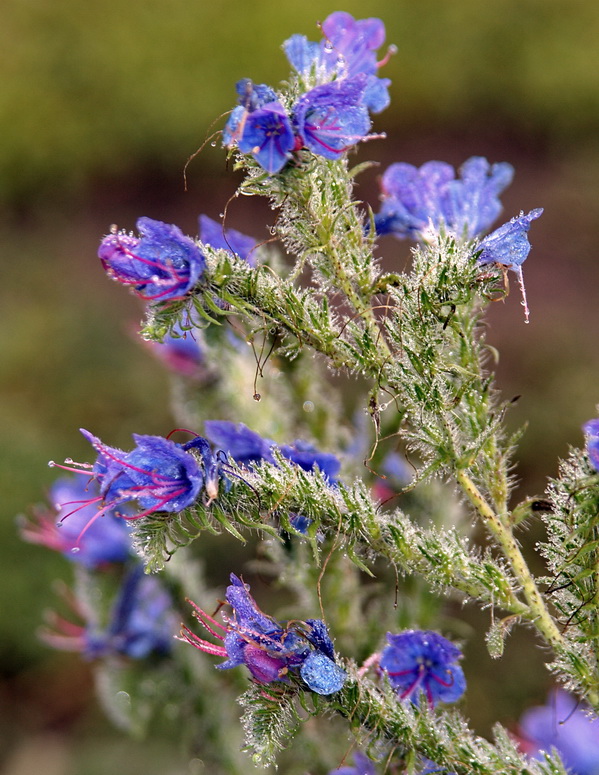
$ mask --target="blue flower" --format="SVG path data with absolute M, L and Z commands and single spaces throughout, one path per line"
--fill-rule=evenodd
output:
M 269 439 L 265 439 L 242 423 L 235 423 L 228 421 L 212 420 L 204 423 L 206 437 L 217 447 L 225 451 L 241 466 L 248 466 L 256 462 L 264 461 L 274 464 L 275 460 L 271 451 L 276 442 Z
M 354 766 L 342 766 L 329 771 L 328 775 L 376 775 L 376 769 L 374 764 L 366 755 L 359 751 L 356 751 L 353 756 Z
M 96 482 L 64 477 L 58 480 L 52 485 L 49 496 L 55 510 L 36 513 L 35 523 L 25 524 L 20 531 L 25 540 L 42 545 L 62 553 L 70 560 L 92 570 L 108 563 L 124 563 L 131 555 L 131 542 L 127 522 L 115 515 L 112 510 L 107 510 L 99 519 L 95 519 L 97 508 L 96 502 L 100 495 Z
M 264 84 L 254 85 L 248 78 L 237 82 L 236 88 L 239 96 L 239 104 L 232 113 L 223 132 L 223 144 L 229 147 L 236 145 L 241 153 L 251 153 L 261 166 L 271 174 L 279 171 L 287 162 L 295 145 L 295 139 L 289 118 L 284 108 L 277 99 L 274 91 Z
M 297 440 L 291 445 L 284 445 L 280 447 L 270 439 L 265 439 L 242 423 L 235 424 L 229 421 L 205 421 L 205 432 L 207 437 L 214 445 L 227 453 L 241 466 L 250 466 L 254 463 L 264 461 L 272 464 L 276 463 L 272 450 L 277 448 L 283 456 L 306 471 L 312 471 L 316 465 L 331 482 L 335 484 L 341 464 L 334 454 L 321 452 L 308 442 Z
M 400 696 L 400 700 L 409 700 L 415 704 L 419 703 L 422 693 L 432 708 L 437 702 L 456 702 L 466 689 L 464 673 L 457 663 L 462 656 L 460 649 L 442 636 L 432 631 L 419 631 L 409 630 L 396 635 L 388 632 L 387 637 L 389 644 L 382 652 L 379 666 L 387 673 L 390 682 Z
M 481 241 L 477 250 L 477 261 L 481 264 L 498 263 L 515 272 L 518 278 L 522 296 L 522 305 L 524 306 L 526 323 L 528 322 L 529 314 L 521 265 L 527 257 L 531 248 L 528 238 L 528 232 L 532 220 L 538 218 L 543 212 L 543 208 L 538 208 L 531 211 L 526 215 L 522 213 L 490 234 Z
M 587 442 L 586 446 L 588 454 L 592 464 L 598 472 L 599 470 L 599 418 L 588 421 L 583 427 L 583 430 L 587 437 Z
M 306 37 L 301 35 L 294 35 L 283 44 L 284 49 L 290 63 L 298 73 L 305 77 L 314 76 L 317 84 L 353 77 L 359 74 L 366 76 L 364 103 L 369 110 L 376 113 L 387 107 L 389 103 L 388 87 L 390 83 L 389 79 L 379 79 L 376 75 L 379 67 L 386 63 L 387 59 L 377 63 L 375 51 L 383 45 L 385 38 L 385 30 L 383 22 L 376 18 L 356 20 L 347 12 L 334 12 L 321 24 L 324 37 L 319 43 L 308 41 Z
M 329 159 L 338 159 L 343 153 L 366 137 L 370 129 L 371 123 L 364 100 L 365 79 L 362 75 L 349 79 L 341 80 L 318 86 L 303 95 L 295 105 L 293 113 L 294 125 L 303 145 L 316 154 Z
M 431 161 L 418 168 L 410 164 L 402 163 L 393 164 L 385 172 L 382 179 L 383 202 L 380 211 L 375 217 L 376 231 L 381 235 L 392 233 L 399 238 L 408 238 L 420 241 L 424 240 L 431 229 L 438 232 L 442 228 L 453 234 L 459 239 L 471 239 L 487 230 L 499 215 L 502 208 L 498 195 L 512 182 L 513 168 L 507 162 L 491 165 L 483 157 L 472 157 L 463 164 L 460 170 L 461 178 L 457 179 L 454 168 L 445 162 Z
M 551 694 L 546 705 L 532 708 L 525 712 L 520 720 L 521 733 L 527 750 L 538 759 L 543 759 L 543 752 L 549 753 L 553 747 L 557 750 L 565 766 L 572 775 L 597 775 L 599 771 L 599 717 L 590 715 L 589 709 L 567 693 L 558 690 Z
M 253 266 L 255 263 L 255 259 L 252 254 L 257 245 L 256 241 L 253 238 L 233 229 L 228 229 L 224 230 L 221 224 L 205 215 L 200 215 L 199 220 L 200 239 L 204 244 L 216 249 L 222 249 L 226 250 L 233 255 L 236 255 Z
M 109 511 L 127 519 L 136 519 L 155 512 L 179 512 L 195 502 L 205 481 L 205 477 L 194 455 L 188 453 L 182 446 L 162 437 L 145 435 L 132 435 L 137 445 L 130 453 L 110 447 L 87 431 L 82 429 L 82 433 L 90 442 L 98 454 L 94 465 L 73 463 L 73 467 L 59 466 L 74 472 L 92 477 L 99 484 L 99 495 L 82 501 L 73 514 L 94 503 L 101 507 L 90 519 L 88 526 Z M 143 511 L 133 514 L 117 512 L 115 508 L 134 500 Z
M 137 229 L 141 235 L 139 239 L 122 232 L 109 234 L 102 240 L 98 254 L 108 275 L 115 280 L 131 287 L 134 292 L 144 300 L 161 301 L 183 298 L 195 285 L 204 272 L 205 259 L 194 241 L 183 235 L 178 227 L 144 217 L 137 220 Z
M 256 682 L 262 684 L 288 680 L 287 676 L 299 671 L 299 675 L 308 688 L 321 695 L 328 695 L 340 690 L 345 682 L 346 674 L 334 661 L 334 649 L 325 624 L 320 620 L 309 620 L 305 622 L 294 622 L 284 627 L 274 619 L 260 611 L 249 592 L 249 586 L 243 583 L 235 574 L 231 574 L 231 585 L 227 588 L 226 599 L 233 611 L 232 617 L 224 616 L 224 626 L 193 604 L 194 615 L 213 637 L 224 642 L 222 647 L 200 638 L 184 626 L 181 632 L 181 638 L 202 651 L 225 658 L 225 662 L 218 665 L 218 669 L 229 669 L 244 664 Z
M 321 452 L 308 442 L 300 440 L 296 440 L 292 445 L 282 445 L 279 450 L 283 456 L 307 471 L 312 471 L 315 466 L 320 469 L 331 484 L 336 483 L 341 464 L 338 458 L 331 453 L 327 453 Z
M 174 616 L 172 599 L 157 577 L 146 575 L 142 564 L 136 564 L 123 578 L 118 594 L 110 612 L 107 624 L 101 624 L 96 613 L 89 606 L 73 598 L 71 604 L 75 613 L 84 621 L 84 625 L 76 625 L 58 617 L 51 617 L 56 630 L 46 630 L 42 632 L 43 639 L 50 645 L 56 648 L 81 652 L 86 659 L 95 659 L 121 655 L 134 659 L 142 659 L 152 654 L 165 655 L 171 651 L 175 631 L 176 621 Z
M 493 263 L 499 263 L 517 272 L 530 252 L 531 247 L 528 238 L 528 232 L 532 221 L 538 218 L 543 212 L 543 208 L 537 208 L 526 214 L 522 213 L 497 229 L 482 240 L 479 246 L 480 252 L 477 257 L 478 262 L 482 264 Z

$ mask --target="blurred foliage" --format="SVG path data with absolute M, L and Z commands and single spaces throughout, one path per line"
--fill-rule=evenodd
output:
M 97 0 L 92 4 L 73 0 L 4 0 L 0 36 L 0 75 L 3 86 L 0 96 L 0 197 L 10 202 L 46 191 L 79 188 L 90 176 L 124 174 L 149 162 L 166 169 L 179 164 L 201 144 L 212 121 L 235 104 L 234 82 L 245 76 L 275 84 L 288 73 L 283 52 L 273 56 L 276 46 L 296 31 L 318 38 L 315 22 L 341 7 L 359 17 L 377 15 L 385 20 L 389 40 L 400 47 L 384 74 L 394 80 L 392 109 L 384 116 L 387 130 L 394 122 L 407 126 L 438 120 L 455 125 L 470 121 L 506 122 L 515 127 L 574 140 L 592 136 L 599 127 L 599 6 L 592 0 L 498 0 L 491 4 L 476 0 L 377 0 L 336 3 L 304 0 L 300 12 L 296 3 L 278 3 L 275 10 L 269 1 L 216 3 L 182 0 Z

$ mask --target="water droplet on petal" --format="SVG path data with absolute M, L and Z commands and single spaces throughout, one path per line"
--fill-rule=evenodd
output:
M 71 553 L 76 554 L 80 551 L 80 548 L 76 546 L 71 549 Z

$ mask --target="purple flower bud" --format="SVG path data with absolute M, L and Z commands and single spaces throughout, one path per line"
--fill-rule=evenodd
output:
M 205 259 L 194 241 L 183 235 L 178 227 L 144 217 L 137 220 L 137 228 L 142 237 L 136 238 L 123 232 L 109 234 L 102 240 L 98 254 L 108 275 L 115 280 L 130 287 L 142 300 L 163 301 L 182 298 L 193 288 L 203 273 L 205 266 Z
M 336 81 L 316 87 L 302 96 L 295 106 L 293 116 L 295 125 L 302 144 L 314 153 L 330 159 L 338 159 L 343 153 L 366 137 L 370 129 L 371 124 L 367 109 L 363 99 L 366 82 L 364 76 L 356 76 L 355 78 Z
M 389 644 L 383 651 L 380 660 L 380 666 L 386 673 L 392 686 L 397 690 L 401 700 L 409 700 L 415 704 L 419 704 L 421 693 L 425 696 L 428 703 L 432 708 L 437 702 L 456 702 L 463 694 L 466 687 L 464 673 L 457 663 L 462 656 L 460 649 L 438 633 L 430 631 L 419 631 L 409 630 L 396 635 L 388 632 L 387 637 Z
M 335 663 L 333 648 L 326 626 L 321 620 L 310 620 L 304 623 L 297 622 L 284 626 L 260 610 L 249 592 L 249 587 L 232 573 L 231 584 L 227 589 L 226 598 L 232 609 L 232 616 L 224 616 L 224 626 L 193 604 L 194 615 L 213 637 L 225 643 L 223 647 L 201 639 L 184 626 L 181 632 L 181 638 L 202 651 L 225 658 L 225 662 L 218 665 L 218 669 L 228 669 L 244 664 L 256 682 L 263 684 L 279 681 L 287 681 L 289 676 L 299 670 L 299 675 L 308 688 L 319 694 L 326 695 L 339 691 L 345 682 L 346 673 Z

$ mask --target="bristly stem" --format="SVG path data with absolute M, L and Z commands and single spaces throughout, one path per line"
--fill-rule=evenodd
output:
M 476 509 L 492 534 L 499 544 L 522 588 L 523 593 L 529 607 L 532 617 L 532 623 L 547 642 L 558 654 L 565 649 L 565 641 L 546 605 L 510 528 L 505 524 L 500 515 L 496 514 L 487 502 L 467 473 L 463 470 L 457 470 L 456 477 L 462 489 Z

